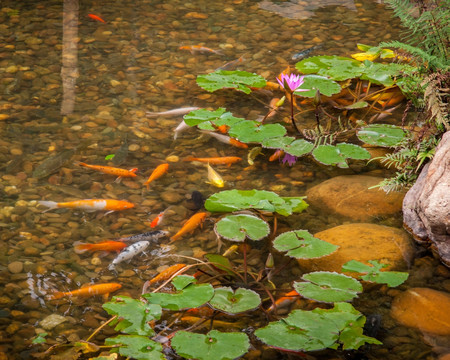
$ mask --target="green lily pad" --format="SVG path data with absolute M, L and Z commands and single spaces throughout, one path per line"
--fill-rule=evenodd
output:
M 261 240 L 269 234 L 270 230 L 269 226 L 265 221 L 255 216 L 242 214 L 240 215 L 233 215 L 225 216 L 216 223 L 214 229 L 217 235 L 223 237 L 228 240 L 242 242 L 247 237 L 252 240 Z
M 382 264 L 377 261 L 373 260 L 367 261 L 372 265 L 368 265 L 355 260 L 351 260 L 342 266 L 342 271 L 349 272 L 354 272 L 361 273 L 367 275 L 361 275 L 360 278 L 366 281 L 384 284 L 386 284 L 390 287 L 394 287 L 398 286 L 407 280 L 409 274 L 406 272 L 382 271 L 380 270 L 388 266 L 387 264 Z
M 306 74 L 316 74 L 329 77 L 333 80 L 337 81 L 341 81 L 358 77 L 363 73 L 363 65 L 359 62 L 351 58 L 336 56 L 314 56 L 302 60 L 295 65 L 300 72 Z
M 397 146 L 407 137 L 407 133 L 401 128 L 393 125 L 378 124 L 374 124 L 365 127 L 358 131 L 357 136 L 360 140 L 368 144 L 386 147 L 393 147 Z
M 369 152 L 365 149 L 360 146 L 354 144 L 340 143 L 336 145 L 336 147 L 340 152 L 341 156 L 342 156 L 347 159 L 347 158 L 351 159 L 360 160 L 367 160 L 371 157 Z
M 307 231 L 305 230 L 295 230 L 281 234 L 274 239 L 273 244 L 275 249 L 281 252 L 287 252 L 286 255 L 292 257 L 299 259 L 306 259 L 319 258 L 330 254 L 337 250 L 339 246 L 331 244 L 325 241 L 316 238 Z
M 327 96 L 331 96 L 340 92 L 342 87 L 336 82 L 326 77 L 315 75 L 305 75 L 303 84 L 298 89 L 308 89 L 309 91 L 294 92 L 294 94 L 300 96 L 304 97 L 315 98 L 317 90 L 319 90 L 320 94 Z
M 382 344 L 378 340 L 363 335 L 363 328 L 366 318 L 348 303 L 336 303 L 333 309 L 323 309 L 317 308 L 311 311 L 297 310 L 292 311 L 288 317 L 277 322 L 271 322 L 268 326 L 256 330 L 255 334 L 258 338 L 269 346 L 280 349 L 294 351 L 314 351 L 329 348 L 336 349 L 341 343 L 344 349 L 357 349 L 365 343 Z
M 248 121 L 242 121 L 234 125 L 230 128 L 228 132 L 230 136 L 237 138 L 241 141 L 245 143 L 254 142 L 261 142 L 266 139 L 285 135 L 287 131 L 285 127 L 279 124 L 270 124 L 264 125 L 259 123 L 259 122 L 247 120 Z
M 360 293 L 363 289 L 361 284 L 353 278 L 345 275 L 332 272 L 318 271 L 320 272 L 313 272 L 303 275 L 302 279 L 308 282 L 294 282 L 294 289 L 301 295 L 306 298 L 322 302 L 333 302 L 350 301 Z
M 208 262 L 213 263 L 213 266 L 219 269 L 227 272 L 231 275 L 235 275 L 234 274 L 230 269 L 234 268 L 233 267 L 227 257 L 217 254 L 210 253 L 204 255 L 204 258 L 208 260 Z
M 197 84 L 205 90 L 209 92 L 213 92 L 220 89 L 227 88 L 234 88 L 247 94 L 251 92 L 250 87 L 261 88 L 266 85 L 266 80 L 262 76 L 244 71 L 233 71 L 219 70 L 212 73 L 197 76 Z
M 245 354 L 248 350 L 250 343 L 246 334 L 242 333 L 226 333 L 215 330 L 211 330 L 207 335 L 193 333 L 185 331 L 179 331 L 176 333 L 171 341 L 171 345 L 178 355 L 188 359 L 209 360 L 231 360 L 239 357 Z
M 175 277 L 172 283 L 178 285 L 177 292 L 173 293 L 148 293 L 141 295 L 152 304 L 158 304 L 163 308 L 176 311 L 188 308 L 195 308 L 204 304 L 210 300 L 214 293 L 214 288 L 209 284 L 195 284 L 195 278 L 185 275 L 182 275 Z
M 144 335 L 151 336 L 155 334 L 153 329 L 149 326 L 149 322 L 160 319 L 162 311 L 161 306 L 154 304 L 148 304 L 131 298 L 126 296 L 114 296 L 111 301 L 106 303 L 102 306 L 109 315 L 117 315 L 119 319 L 118 323 L 115 328 L 116 331 L 120 331 L 132 335 Z
M 408 65 L 404 64 L 388 63 L 390 64 L 375 63 L 368 60 L 363 61 L 364 69 L 363 73 L 360 78 L 363 80 L 368 80 L 376 84 L 380 84 L 384 86 L 393 86 L 395 78 L 401 76 L 403 72 L 411 72 L 414 68 Z
M 162 352 L 162 346 L 161 344 L 151 340 L 147 336 L 131 335 L 120 335 L 113 338 L 109 338 L 105 339 L 105 345 L 110 346 L 121 345 L 117 348 L 111 348 L 110 352 L 117 352 L 121 355 L 125 357 L 132 358 L 138 360 L 164 360 L 166 359 Z
M 325 165 L 336 165 L 341 168 L 348 168 L 348 164 L 346 163 L 345 159 L 341 154 L 340 150 L 336 147 L 332 145 L 319 145 L 313 150 L 312 154 L 315 159 L 319 162 Z
M 192 111 L 184 116 L 184 120 L 187 125 L 192 126 L 198 126 L 198 128 L 203 130 L 214 131 L 216 126 L 226 125 L 231 126 L 242 121 L 248 121 L 242 118 L 237 118 L 233 116 L 230 112 L 226 112 L 225 108 L 218 108 L 216 111 L 212 111 L 205 109 L 200 109 Z
M 261 144 L 264 148 L 275 149 L 284 149 L 284 147 L 290 145 L 295 139 L 294 137 L 284 136 L 280 136 L 278 137 L 273 137 L 264 139 L 261 143 Z
M 305 155 L 309 153 L 313 150 L 314 146 L 314 144 L 305 140 L 301 139 L 294 141 L 288 145 L 285 146 L 282 150 L 291 155 L 299 157 Z
M 218 287 L 220 288 L 215 288 L 215 292 L 213 298 L 209 302 L 210 305 L 216 309 L 229 314 L 236 314 L 255 309 L 261 304 L 261 300 L 259 295 L 254 291 L 242 288 L 239 288 L 234 291 L 229 287 Z
M 205 209 L 212 212 L 230 212 L 248 209 L 253 209 L 271 212 L 276 212 L 284 216 L 290 215 L 294 212 L 300 212 L 308 206 L 304 201 L 304 197 L 288 197 L 289 201 L 285 201 L 284 199 L 273 192 L 261 190 L 240 190 L 234 189 L 224 191 L 214 194 L 207 199 L 205 203 Z

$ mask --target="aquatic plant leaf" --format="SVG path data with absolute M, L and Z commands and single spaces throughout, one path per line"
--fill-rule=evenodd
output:
M 303 275 L 301 278 L 307 282 L 294 282 L 294 289 L 301 295 L 306 298 L 322 302 L 335 302 L 350 301 L 360 293 L 363 289 L 361 284 L 355 278 L 333 272 L 318 271 L 320 272 L 313 272 Z
M 120 355 L 138 360 L 164 360 L 166 359 L 162 352 L 162 346 L 161 344 L 151 340 L 147 336 L 131 335 L 120 335 L 113 338 L 109 338 L 105 339 L 105 345 L 109 346 L 120 345 L 120 347 L 116 348 L 111 348 L 109 352 L 119 353 Z
M 240 141 L 245 143 L 254 142 L 261 142 L 266 139 L 275 137 L 279 137 L 285 135 L 287 131 L 285 127 L 279 124 L 269 124 L 265 125 L 255 121 L 246 120 L 248 121 L 242 121 L 234 125 L 229 129 L 228 134 L 233 137 L 237 138 Z
M 226 112 L 226 108 L 219 108 L 216 110 L 212 111 L 205 109 L 200 109 L 192 111 L 184 116 L 183 118 L 186 124 L 190 126 L 195 126 L 200 124 L 204 122 L 208 122 L 218 120 Z M 214 130 L 214 128 L 210 125 L 211 128 L 207 130 Z
M 255 309 L 261 304 L 261 300 L 259 295 L 255 292 L 251 290 L 242 288 L 238 288 L 234 291 L 229 287 L 220 287 L 215 289 L 213 298 L 209 302 L 210 305 L 216 309 L 229 314 L 236 314 Z
M 306 259 L 319 258 L 330 254 L 337 250 L 339 246 L 331 244 L 325 241 L 316 238 L 306 230 L 296 230 L 282 233 L 274 239 L 273 244 L 275 249 L 281 252 L 287 252 L 286 255 L 292 257 L 300 259 Z
M 150 336 L 154 335 L 153 329 L 149 326 L 149 322 L 160 319 L 162 311 L 161 306 L 154 304 L 148 304 L 126 296 L 114 296 L 111 301 L 104 304 L 102 306 L 109 315 L 117 315 L 119 319 L 117 324 L 114 330 L 133 335 L 145 335 Z
M 106 161 L 113 159 L 115 156 L 115 154 L 110 154 L 106 156 L 105 155 L 105 160 L 108 160 Z
M 92 358 L 88 359 L 91 360 L 116 360 L 118 355 L 116 354 L 118 353 L 112 353 L 114 354 L 105 355 Z
M 363 65 L 358 61 L 350 58 L 337 56 L 314 56 L 302 60 L 295 65 L 300 72 L 306 74 L 316 74 L 329 77 L 333 80 L 338 81 L 359 77 L 363 72 Z
M 348 164 L 345 162 L 345 158 L 341 154 L 340 150 L 336 147 L 332 145 L 319 145 L 313 150 L 312 154 L 315 159 L 319 162 L 325 165 L 336 165 L 342 168 L 348 168 Z
M 323 76 L 313 75 L 305 75 L 303 84 L 298 89 L 308 89 L 309 91 L 294 92 L 294 94 L 303 97 L 314 98 L 318 89 L 321 95 L 330 96 L 337 93 L 341 92 L 341 86 L 336 82 L 328 78 Z
M 234 88 L 247 94 L 251 92 L 250 87 L 257 88 L 263 88 L 266 84 L 266 80 L 262 76 L 244 71 L 233 71 L 219 70 L 211 73 L 197 76 L 197 83 L 200 87 L 209 92 L 213 92 L 220 89 L 227 88 Z
M 339 344 L 343 344 L 344 349 L 357 349 L 365 343 L 370 343 L 381 344 L 376 339 L 362 335 L 365 317 L 355 309 L 349 303 L 336 303 L 333 309 L 323 309 L 317 308 L 311 311 L 295 310 L 286 318 L 276 322 L 271 322 L 268 326 L 256 330 L 255 334 L 258 338 L 269 346 L 280 349 L 295 351 L 313 351 L 328 348 L 337 348 Z M 354 339 L 350 338 L 353 334 Z
M 47 332 L 43 332 L 38 334 L 32 339 L 32 344 L 38 344 L 45 343 L 46 341 L 45 337 L 49 334 Z
M 240 190 L 235 189 L 223 191 L 212 195 L 205 201 L 205 209 L 212 212 L 230 212 L 248 209 L 253 209 L 279 213 L 281 215 L 286 216 L 291 215 L 294 211 L 296 209 L 303 211 L 305 205 L 301 205 L 300 202 L 307 204 L 303 201 L 304 197 L 290 197 L 288 202 L 284 200 L 284 199 L 273 192 L 261 190 Z M 290 207 L 292 204 L 293 208 Z M 294 201 L 295 199 L 299 201 Z
M 388 266 L 387 264 L 382 264 L 375 260 L 371 260 L 367 261 L 372 265 L 368 265 L 355 260 L 351 260 L 342 266 L 342 271 L 349 272 L 355 272 L 367 275 L 359 275 L 360 278 L 366 281 L 384 284 L 386 284 L 390 287 L 394 287 L 398 286 L 407 280 L 409 274 L 406 272 L 382 271 L 380 270 Z
M 340 153 L 344 158 L 348 158 L 358 160 L 366 160 L 371 158 L 370 153 L 365 149 L 360 146 L 354 144 L 340 143 L 336 145 L 336 146 Z
M 363 80 L 368 80 L 376 84 L 380 84 L 386 86 L 393 86 L 395 78 L 401 76 L 403 72 L 411 72 L 415 69 L 413 67 L 406 64 L 402 64 L 390 63 L 389 64 L 375 63 L 365 59 L 363 73 L 360 78 Z
M 292 213 L 300 213 L 307 209 L 308 205 L 303 199 L 305 198 L 299 197 L 282 197 L 282 198 L 285 202 L 285 207 L 281 206 L 279 206 L 277 211 L 281 210 L 283 207 L 286 211 L 287 212 L 292 211 Z
M 228 240 L 240 242 L 244 241 L 247 237 L 252 240 L 261 240 L 269 234 L 270 230 L 269 225 L 261 219 L 255 216 L 243 214 L 238 215 L 230 215 L 224 217 L 215 223 L 214 231 L 219 236 L 221 236 Z
M 283 149 L 287 146 L 291 144 L 295 139 L 294 137 L 284 136 L 280 136 L 278 137 L 273 137 L 265 139 L 261 142 L 261 144 L 264 148 L 275 149 Z
M 176 311 L 188 308 L 196 308 L 206 303 L 213 297 L 214 290 L 211 284 L 195 284 L 196 281 L 194 277 L 186 275 L 179 275 L 172 280 L 172 284 L 176 285 L 177 292 L 173 293 L 147 293 L 142 295 L 146 300 L 153 304 L 159 304 L 162 308 Z
M 178 331 L 171 340 L 171 345 L 178 355 L 188 359 L 209 360 L 231 360 L 239 357 L 243 355 L 247 352 L 250 345 L 249 339 L 245 333 L 226 333 L 215 330 L 211 330 L 207 335 L 193 333 L 185 331 Z
M 231 271 L 229 270 L 233 268 L 233 267 L 230 262 L 229 259 L 224 256 L 218 254 L 214 254 L 210 253 L 211 254 L 206 254 L 205 253 L 204 258 L 208 260 L 208 262 L 212 263 L 214 267 L 227 272 L 231 275 L 235 274 Z
M 407 133 L 400 127 L 392 125 L 380 124 L 373 124 L 363 128 L 357 132 L 357 137 L 362 141 L 368 144 L 386 147 L 394 147 L 398 145 L 407 137 Z
M 285 146 L 282 150 L 291 155 L 299 157 L 305 155 L 309 153 L 313 150 L 314 146 L 314 144 L 303 139 L 299 139 L 294 141 L 288 145 Z
M 36 167 L 31 176 L 39 179 L 43 178 L 55 172 L 69 162 L 76 153 L 76 149 L 68 149 L 70 150 L 65 150 L 44 160 L 41 164 Z

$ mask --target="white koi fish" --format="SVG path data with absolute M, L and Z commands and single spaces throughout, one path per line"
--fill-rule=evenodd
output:
M 200 109 L 199 107 L 181 107 L 183 108 L 178 108 L 166 111 L 160 112 L 152 112 L 146 111 L 146 116 L 150 118 L 154 117 L 163 116 L 173 116 L 186 114 L 192 111 Z
M 207 134 L 226 144 L 241 148 L 248 148 L 248 145 L 228 136 L 214 132 L 204 130 L 200 132 L 206 134 Z
M 189 128 L 190 128 L 190 126 L 186 124 L 184 120 L 182 120 L 179 125 L 175 128 L 174 133 L 174 140 L 176 140 L 178 136 L 178 134 Z
M 150 245 L 150 241 L 141 241 L 133 244 L 127 247 L 123 250 L 120 253 L 112 262 L 107 268 L 111 271 L 115 270 L 115 266 L 120 263 L 124 261 L 130 260 L 135 256 L 141 253 Z

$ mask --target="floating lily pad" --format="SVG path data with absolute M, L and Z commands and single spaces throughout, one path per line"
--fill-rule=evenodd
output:
M 294 137 L 284 136 L 280 136 L 278 137 L 273 137 L 265 139 L 261 142 L 261 144 L 264 148 L 275 149 L 284 149 L 284 147 L 291 144 L 295 139 Z
M 336 165 L 342 168 L 348 168 L 348 164 L 346 163 L 345 159 L 341 154 L 340 150 L 336 147 L 332 145 L 319 145 L 313 150 L 312 154 L 315 159 L 319 162 L 325 165 Z
M 259 306 L 261 302 L 260 296 L 254 291 L 242 288 L 239 288 L 234 291 L 229 287 L 220 287 L 215 289 L 214 297 L 208 302 L 214 308 L 229 314 L 236 314 L 247 311 L 253 310 Z
M 116 331 L 121 331 L 128 334 L 135 335 L 145 335 L 150 336 L 154 335 L 153 329 L 149 326 L 149 322 L 160 319 L 162 310 L 160 305 L 144 303 L 126 296 L 114 296 L 111 301 L 106 303 L 102 306 L 109 315 L 117 315 L 119 319 L 118 323 L 115 328 Z
M 233 267 L 230 262 L 229 259 L 224 256 L 218 254 L 214 254 L 210 253 L 211 254 L 206 254 L 205 253 L 204 258 L 208 260 L 208 262 L 213 263 L 213 266 L 219 269 L 227 272 L 231 275 L 235 275 L 232 271 L 229 270 L 233 268 Z
M 266 85 L 266 80 L 262 76 L 244 71 L 233 71 L 219 70 L 212 73 L 197 76 L 197 84 L 207 91 L 212 92 L 225 88 L 234 88 L 247 94 L 251 92 L 250 87 L 261 88 Z
M 185 331 L 179 331 L 176 333 L 171 341 L 171 345 L 180 356 L 190 359 L 207 360 L 229 360 L 237 358 L 243 355 L 247 352 L 250 345 L 247 335 L 243 333 L 228 333 L 212 330 L 207 335 L 193 333 Z
M 359 62 L 351 58 L 336 56 L 315 56 L 304 59 L 296 64 L 296 68 L 302 73 L 307 74 L 316 74 L 329 77 L 333 80 L 338 81 L 359 77 L 363 72 L 363 65 Z
M 237 138 L 241 141 L 245 143 L 252 142 L 261 142 L 266 139 L 285 135 L 287 131 L 285 127 L 279 124 L 270 124 L 264 125 L 258 122 L 254 121 L 246 120 L 233 125 L 228 132 L 230 136 Z
M 309 153 L 313 150 L 314 146 L 312 143 L 302 139 L 300 139 L 294 141 L 288 145 L 285 146 L 282 150 L 291 155 L 299 157 L 305 155 Z
M 359 294 L 363 290 L 362 286 L 358 281 L 351 277 L 333 272 L 323 272 L 313 272 L 303 275 L 302 279 L 308 282 L 294 282 L 294 289 L 301 295 L 306 298 L 322 302 L 333 302 L 350 301 Z
M 373 338 L 363 335 L 363 328 L 366 318 L 348 303 L 336 303 L 333 309 L 323 309 L 317 308 L 311 311 L 298 310 L 294 310 L 288 317 L 277 322 L 271 322 L 268 326 L 256 330 L 255 334 L 258 338 L 269 346 L 284 350 L 297 351 L 313 351 L 328 348 L 336 349 L 341 343 L 344 349 L 357 349 L 365 343 L 382 344 L 379 341 Z
M 393 147 L 397 146 L 407 137 L 407 133 L 401 128 L 393 125 L 377 124 L 373 124 L 363 128 L 357 132 L 357 137 L 362 141 L 368 144 L 386 147 Z
M 113 338 L 109 338 L 105 339 L 105 345 L 110 346 L 121 345 L 118 348 L 114 347 L 109 350 L 112 352 L 117 352 L 121 355 L 125 357 L 132 358 L 138 360 L 164 360 L 166 359 L 162 352 L 162 346 L 161 344 L 151 340 L 147 336 L 131 335 L 120 335 Z
M 340 143 L 336 145 L 336 147 L 340 152 L 341 156 L 342 156 L 347 159 L 347 158 L 351 159 L 360 160 L 366 160 L 370 159 L 370 153 L 365 149 L 360 146 L 353 144 L 344 143 Z
M 342 266 L 342 271 L 349 272 L 354 272 L 361 273 L 367 275 L 361 275 L 360 278 L 366 281 L 384 284 L 386 284 L 390 287 L 394 287 L 398 286 L 407 280 L 409 274 L 406 272 L 382 271 L 380 270 L 388 266 L 387 264 L 382 264 L 377 261 L 373 260 L 367 261 L 372 265 L 368 265 L 355 260 L 351 260 Z
M 239 122 L 244 121 L 248 121 L 242 118 L 237 118 L 233 116 L 230 112 L 226 112 L 225 108 L 219 108 L 218 110 L 212 111 L 205 109 L 200 109 L 192 111 L 184 116 L 184 120 L 187 125 L 192 126 L 198 126 L 199 129 L 211 131 L 215 130 L 217 126 L 226 125 L 231 126 Z
M 331 254 L 339 248 L 338 246 L 316 238 L 307 231 L 305 230 L 295 230 L 281 234 L 274 239 L 273 244 L 275 249 L 281 252 L 287 252 L 286 255 L 292 257 L 300 259 L 306 259 L 319 258 Z
M 308 89 L 309 91 L 294 92 L 294 94 L 299 96 L 313 98 L 314 98 L 318 89 L 321 95 L 330 96 L 339 93 L 341 89 L 340 85 L 336 82 L 326 77 L 315 75 L 305 75 L 303 84 L 298 89 Z
M 281 215 L 286 216 L 290 215 L 294 212 L 302 212 L 307 206 L 306 202 L 303 201 L 304 197 L 288 197 L 289 201 L 287 201 L 273 192 L 261 190 L 240 190 L 232 189 L 214 194 L 207 199 L 205 203 L 205 209 L 212 212 L 230 212 L 248 209 L 253 209 L 279 213 Z
M 152 304 L 158 304 L 163 308 L 176 311 L 188 308 L 196 308 L 206 303 L 213 297 L 214 290 L 211 284 L 195 284 L 196 281 L 194 277 L 186 275 L 181 275 L 174 278 L 172 284 L 176 285 L 177 292 L 173 293 L 148 293 L 141 295 Z
M 375 63 L 365 59 L 364 63 L 364 70 L 362 75 L 360 78 L 363 80 L 368 80 L 376 84 L 380 84 L 384 86 L 393 86 L 395 78 L 400 76 L 404 72 L 412 72 L 414 68 L 410 66 L 405 64 L 401 64 L 389 63 L 390 64 Z
M 216 223 L 214 229 L 217 235 L 221 236 L 228 240 L 242 242 L 247 237 L 252 240 L 260 240 L 268 235 L 270 231 L 268 224 L 260 218 L 250 215 L 242 214 L 240 215 L 233 215 L 225 216 Z

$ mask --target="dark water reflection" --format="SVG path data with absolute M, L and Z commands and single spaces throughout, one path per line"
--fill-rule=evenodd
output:
M 160 111 L 184 106 L 225 107 L 236 116 L 252 119 L 265 114 L 270 97 L 260 96 L 257 102 L 251 97 L 226 91 L 210 94 L 196 86 L 196 75 L 212 71 L 227 62 L 244 55 L 245 61 L 238 68 L 260 74 L 272 81 L 286 67 L 293 64 L 292 55 L 311 46 L 322 45 L 315 54 L 347 55 L 356 51 L 356 43 L 374 44 L 398 35 L 399 26 L 382 4 L 371 1 L 349 1 L 317 2 L 319 6 L 312 8 L 307 1 L 280 2 L 235 0 L 218 2 L 202 1 L 98 1 L 66 2 L 65 26 L 72 24 L 72 32 L 63 34 L 63 4 L 59 1 L 22 1 L 2 0 L 0 11 L 0 172 L 1 178 L 0 251 L 0 359 L 29 358 L 31 340 L 41 319 L 53 313 L 65 316 L 67 321 L 49 332 L 49 343 L 66 338 L 72 341 L 84 338 L 107 317 L 100 298 L 54 304 L 44 300 L 44 295 L 53 289 L 63 290 L 74 289 L 86 283 L 116 281 L 123 284 L 122 294 L 138 295 L 144 282 L 160 267 L 178 261 L 162 255 L 173 253 L 195 256 L 204 251 L 217 251 L 217 244 L 210 223 L 200 232 L 177 243 L 175 249 L 157 247 L 147 255 L 122 266 L 117 276 L 106 269 L 114 256 L 100 257 L 74 254 L 72 243 L 76 241 L 93 242 L 148 231 L 148 218 L 171 206 L 163 228 L 174 234 L 181 222 L 192 214 L 187 201 L 195 190 L 207 196 L 217 191 L 206 183 L 206 168 L 176 160 L 189 156 L 246 156 L 246 152 L 200 136 L 192 129 L 181 134 L 179 140 L 173 141 L 173 131 L 182 117 L 146 119 L 145 111 Z M 312 185 L 343 172 L 324 170 L 306 159 L 291 168 L 259 158 L 250 170 L 245 161 L 221 172 L 229 188 L 273 190 L 284 196 L 301 196 Z M 388 316 L 390 297 L 385 291 L 381 297 L 370 291 L 354 303 L 364 313 L 376 312 L 383 315 L 385 345 L 367 349 L 367 358 L 405 359 L 434 358 L 416 332 L 396 326 Z M 64 201 L 88 198 L 111 198 L 126 199 L 138 205 L 133 209 L 108 215 L 61 210 L 45 213 L 35 205 L 38 200 Z M 122 167 L 139 169 L 139 179 L 115 183 L 113 177 L 85 170 L 75 165 L 75 160 L 95 164 L 105 163 L 104 156 L 116 153 L 121 147 L 128 153 Z M 341 224 L 343 220 L 310 209 L 307 213 L 289 218 L 281 227 L 299 226 L 315 232 Z M 33 170 L 50 156 L 74 149 L 75 155 L 67 158 L 59 170 L 41 178 L 32 177 Z M 145 191 L 141 186 L 153 168 L 168 159 L 171 165 L 170 172 Z M 222 51 L 225 56 L 196 54 L 178 49 L 184 45 L 201 45 Z M 429 274 L 435 262 L 427 257 L 411 270 L 412 274 L 425 268 Z M 401 216 L 383 219 L 385 225 L 401 226 Z M 432 277 L 432 273 L 413 284 L 424 286 Z M 101 16 L 107 23 L 89 19 L 89 13 Z M 326 354 L 317 358 L 344 358 L 342 354 Z M 305 118 L 303 126 L 314 120 Z M 383 177 L 383 169 L 374 171 Z

